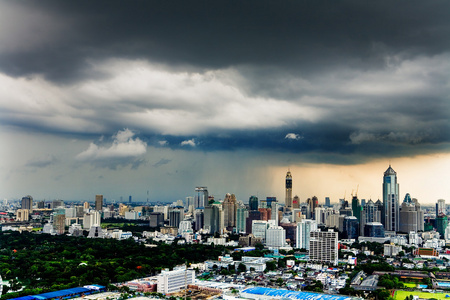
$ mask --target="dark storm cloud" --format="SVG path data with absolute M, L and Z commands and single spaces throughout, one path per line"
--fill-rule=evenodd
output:
M 208 151 L 249 149 L 301 154 L 317 162 L 349 163 L 367 157 L 411 155 L 443 150 L 450 141 L 450 62 L 450 1 L 339 1 L 265 1 L 131 1 L 55 1 L 3 2 L 0 6 L 0 81 L 0 124 L 49 132 L 77 134 L 91 139 L 96 134 L 112 135 L 124 129 L 137 130 L 148 145 L 193 151 Z M 93 144 L 77 158 L 81 161 L 102 167 L 116 168 L 129 165 L 135 169 L 144 162 L 141 158 L 147 145 L 139 139 L 136 147 L 124 148 L 130 140 L 106 148 Z M 154 167 L 166 164 L 171 160 L 161 159 Z
M 363 68 L 384 65 L 384 55 L 399 54 L 407 57 L 421 54 L 434 55 L 448 50 L 450 30 L 448 16 L 450 5 L 447 1 L 407 1 L 403 2 L 379 1 L 374 2 L 342 1 L 338 4 L 330 1 L 167 1 L 136 1 L 125 3 L 118 1 L 86 1 L 66 2 L 56 1 L 22 2 L 18 4 L 11 1 L 8 5 L 13 7 L 12 12 L 24 10 L 19 5 L 27 6 L 30 16 L 44 12 L 49 22 L 29 25 L 36 28 L 19 28 L 17 33 L 14 29 L 7 35 L 8 39 L 21 39 L 24 32 L 35 31 L 45 42 L 20 42 L 13 50 L 0 52 L 0 67 L 3 71 L 14 75 L 43 74 L 55 81 L 63 81 L 95 74 L 85 72 L 90 60 L 110 57 L 141 58 L 176 66 L 189 65 L 200 68 L 223 68 L 240 65 L 266 65 L 301 73 L 317 72 L 342 65 Z

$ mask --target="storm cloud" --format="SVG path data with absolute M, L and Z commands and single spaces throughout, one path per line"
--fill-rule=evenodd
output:
M 174 165 L 174 160 L 159 152 L 158 157 L 149 157 L 148 148 L 195 153 L 212 153 L 240 151 L 292 155 L 287 161 L 340 164 L 354 164 L 386 157 L 408 157 L 450 151 L 450 25 L 448 1 L 339 1 L 165 1 L 43 1 L 1 1 L 0 6 L 0 127 L 77 139 L 85 147 L 72 156 L 74 162 L 115 170 L 130 166 L 135 169 L 150 160 L 155 168 L 161 169 Z M 58 163 L 52 159 L 28 159 L 28 166 L 44 167 Z

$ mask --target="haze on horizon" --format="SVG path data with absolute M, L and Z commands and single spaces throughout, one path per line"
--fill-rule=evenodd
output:
M 193 195 L 195 186 L 207 186 L 211 194 L 222 200 L 228 191 L 247 203 L 249 195 L 274 196 L 284 202 L 284 177 L 289 168 L 293 175 L 293 191 L 303 200 L 316 194 L 322 204 L 327 195 L 334 202 L 358 188 L 358 198 L 377 199 L 381 197 L 382 175 L 390 163 L 398 175 L 401 200 L 407 192 L 424 204 L 434 203 L 441 198 L 449 200 L 450 140 L 450 3 L 446 1 L 380 1 L 372 2 L 350 1 L 333 2 L 329 1 L 136 1 L 124 3 L 117 1 L 6 1 L 0 2 L 0 153 L 0 198 L 17 199 L 29 194 L 38 199 L 93 200 L 96 193 L 117 201 L 132 194 L 134 201 L 145 201 L 148 190 L 150 201 L 170 202 Z

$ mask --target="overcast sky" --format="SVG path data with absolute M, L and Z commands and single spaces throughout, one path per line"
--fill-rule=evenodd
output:
M 398 174 L 401 200 L 407 191 L 422 203 L 434 203 L 438 198 L 450 199 L 450 22 L 448 1 L 97 1 L 11 1 L 0 1 L 0 155 L 0 198 L 15 199 L 30 194 L 36 199 L 93 200 L 96 193 L 117 201 L 130 195 L 137 201 L 146 200 L 148 190 L 150 201 L 173 201 L 193 195 L 195 186 L 207 186 L 211 194 L 222 200 L 228 191 L 247 203 L 249 195 L 275 196 L 284 201 L 284 177 L 289 167 L 293 174 L 293 191 L 303 200 L 317 194 L 321 203 L 326 195 L 334 202 L 358 189 L 359 198 L 380 199 L 383 173 L 391 163 Z

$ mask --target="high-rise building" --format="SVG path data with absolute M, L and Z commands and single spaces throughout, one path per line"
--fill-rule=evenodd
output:
M 258 197 L 254 196 L 250 196 L 249 201 L 249 209 L 252 211 L 258 210 L 259 206 L 258 199 Z
M 415 208 L 417 212 L 417 230 L 420 231 L 424 231 L 424 212 L 421 208 L 421 206 L 420 204 L 416 198 L 414 198 L 413 197 L 412 202 L 415 206 Z
M 132 196 L 130 194 L 129 199 L 129 201 L 127 202 L 132 203 Z
M 414 201 L 413 203 L 412 201 L 409 193 L 407 193 L 401 205 L 399 213 L 400 222 L 399 223 L 399 231 L 401 232 L 408 233 L 412 231 L 417 232 L 418 230 L 418 212 L 416 209 Z
M 309 250 L 310 232 L 315 230 L 319 227 L 317 227 L 317 223 L 313 220 L 307 219 L 303 219 L 301 222 L 297 223 L 297 233 L 296 244 L 296 248 L 303 248 L 307 250 Z
M 236 226 L 236 216 L 237 204 L 235 195 L 227 193 L 224 200 L 222 204 L 223 205 L 224 217 L 224 225 L 227 229 L 231 230 L 230 229 Z
M 309 257 L 311 261 L 323 262 L 327 262 L 336 265 L 338 264 L 338 233 L 333 231 L 331 228 L 327 231 L 323 231 L 317 230 L 310 232 L 310 236 Z
M 182 221 L 184 216 L 181 210 L 177 209 L 169 212 L 169 226 L 172 227 L 179 227 L 180 222 Z
M 194 207 L 195 209 L 199 208 L 203 208 L 207 206 L 209 206 L 208 199 L 208 192 L 207 187 L 197 187 L 195 188 Z
M 358 197 L 356 195 L 352 197 L 352 208 L 353 216 L 357 217 L 358 223 L 361 223 L 361 214 L 362 208 L 359 201 Z
M 384 173 L 382 188 L 383 192 L 383 216 L 384 222 L 385 230 L 390 231 L 399 231 L 399 185 L 397 182 L 397 174 L 389 164 L 389 167 Z
M 244 206 L 237 208 L 236 225 L 236 232 L 239 233 L 245 233 L 246 231 L 246 220 L 249 214 L 248 210 Z
M 252 224 L 254 220 L 261 220 L 261 212 L 257 211 L 250 211 L 248 212 L 248 216 L 246 219 L 246 234 L 251 234 L 252 232 Z
M 202 210 L 196 210 L 195 213 L 195 222 L 194 227 L 195 231 L 198 231 L 204 227 L 204 214 Z
M 266 232 L 270 224 L 266 221 L 260 220 L 254 220 L 252 224 L 252 233 L 255 237 L 260 238 L 261 238 L 262 242 L 265 242 L 266 238 Z
M 95 198 L 95 210 L 100 211 L 102 211 L 103 205 L 103 195 L 96 195 Z
M 33 197 L 29 195 L 23 197 L 21 201 L 21 209 L 26 209 L 30 211 L 32 210 L 33 206 Z
M 164 226 L 164 213 L 160 212 L 151 212 L 150 215 L 150 219 L 149 226 L 152 227 L 157 227 Z
M 218 206 L 214 205 L 210 206 L 206 206 L 204 210 L 204 229 L 209 231 L 210 234 L 213 234 L 217 232 L 220 232 L 221 228 L 221 222 L 220 218 L 221 214 L 221 210 Z
M 445 201 L 444 199 L 439 199 L 438 201 L 437 199 L 436 208 L 436 216 L 438 216 L 442 214 L 446 214 L 446 210 Z
M 330 201 L 330 197 L 325 197 L 325 206 L 327 207 L 331 207 Z
M 445 231 L 448 225 L 448 218 L 446 215 L 442 214 L 436 217 L 436 231 L 439 232 L 441 238 L 444 238 L 445 234 Z
M 279 247 L 284 247 L 286 244 L 286 232 L 283 227 L 279 226 L 270 226 L 266 231 L 266 246 L 278 248 Z
M 277 198 L 272 196 L 273 197 L 266 197 L 266 208 L 271 208 L 273 209 L 272 205 L 274 204 L 272 203 L 277 203 Z
M 360 234 L 358 233 L 360 232 L 359 227 L 359 223 L 356 217 L 354 216 L 348 216 L 344 218 L 344 225 L 343 223 L 344 231 L 344 237 L 348 239 L 357 239 Z
M 314 219 L 315 215 L 314 217 L 315 212 L 315 208 L 319 206 L 318 203 L 318 198 L 315 196 L 311 197 L 313 198 L 308 198 L 307 201 L 307 209 L 306 218 L 309 219 Z
M 293 198 L 292 203 L 292 207 L 293 209 L 300 208 L 300 200 L 299 196 L 295 195 Z
M 285 184 L 285 206 L 288 208 L 292 208 L 292 176 L 290 171 L 288 171 L 286 175 Z

